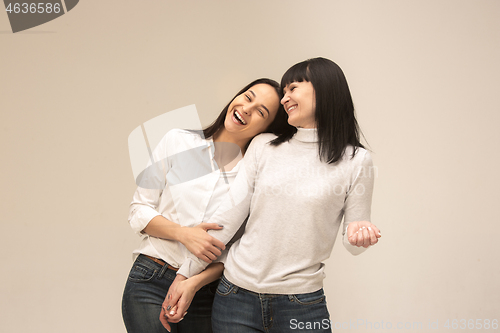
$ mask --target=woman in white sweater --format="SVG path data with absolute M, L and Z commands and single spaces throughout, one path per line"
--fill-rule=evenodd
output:
M 135 261 L 127 280 L 122 301 L 122 314 L 128 332 L 166 332 L 158 319 L 163 301 L 178 269 L 183 263 L 189 251 L 208 263 L 221 254 L 224 244 L 206 233 L 207 229 L 222 229 L 215 224 L 198 224 L 198 220 L 207 219 L 216 211 L 240 167 L 238 163 L 252 138 L 261 132 L 283 133 L 287 131 L 286 115 L 279 103 L 279 83 L 268 79 L 260 79 L 250 83 L 239 92 L 222 111 L 214 123 L 202 132 L 175 129 L 168 132 L 152 153 L 152 163 L 138 179 L 138 185 L 130 208 L 129 221 L 132 229 L 143 237 L 139 247 L 134 252 Z M 211 333 L 211 309 L 216 286 L 207 284 L 219 278 L 223 268 L 221 263 L 215 263 L 191 280 L 196 290 L 191 313 L 183 322 L 167 328 L 179 333 Z
M 215 333 L 252 332 L 288 332 L 298 328 L 300 332 L 331 332 L 329 316 L 323 291 L 324 261 L 329 257 L 342 221 L 344 246 L 354 254 L 358 254 L 367 247 L 377 243 L 380 233 L 377 227 L 369 222 L 374 173 L 370 155 L 361 143 L 351 95 L 343 72 L 334 62 L 323 58 L 315 58 L 294 65 L 283 76 L 281 86 L 284 95 L 281 102 L 288 114 L 288 123 L 297 128 L 295 132 L 281 135 L 263 134 L 253 140 L 244 158 L 244 168 L 237 177 L 229 193 L 231 197 L 224 201 L 209 222 L 225 226 L 222 230 L 210 230 L 210 234 L 224 242 L 228 241 L 249 213 L 244 235 L 230 248 L 225 264 L 225 269 L 214 301 L 212 321 Z M 189 304 L 190 294 L 183 285 L 206 267 L 206 263 L 191 255 L 182 265 L 163 305 L 171 321 L 179 320 Z

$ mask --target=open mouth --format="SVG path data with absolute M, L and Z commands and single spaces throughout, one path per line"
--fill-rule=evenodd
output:
M 297 105 L 293 105 L 295 106 L 292 106 L 287 109 L 287 113 L 289 113 L 296 109 L 297 107 Z
M 241 115 L 236 109 L 233 114 L 233 119 L 238 123 L 242 125 L 246 125 L 247 124 L 243 117 Z

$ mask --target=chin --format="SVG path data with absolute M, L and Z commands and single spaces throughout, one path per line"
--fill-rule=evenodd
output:
M 288 121 L 289 125 L 296 127 L 299 127 L 299 124 L 293 119 L 288 118 Z

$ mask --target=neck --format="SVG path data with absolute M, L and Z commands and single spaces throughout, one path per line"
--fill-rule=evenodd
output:
M 225 130 L 223 130 L 213 136 L 214 146 L 214 158 L 216 162 L 223 171 L 227 171 L 232 170 L 235 165 L 241 160 L 243 154 L 244 148 L 248 142 L 248 140 L 239 140 Z
M 298 127 L 297 130 L 296 134 L 294 136 L 295 139 L 302 142 L 318 142 L 317 129 L 315 128 L 302 128 Z
M 245 149 L 246 146 L 249 141 L 247 138 L 241 139 L 230 133 L 224 128 L 223 128 L 217 132 L 213 137 L 213 141 L 216 142 L 225 142 L 232 143 L 238 145 L 242 153 L 244 153 Z

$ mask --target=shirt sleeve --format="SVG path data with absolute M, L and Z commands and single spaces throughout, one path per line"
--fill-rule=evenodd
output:
M 152 153 L 151 158 L 146 168 L 137 178 L 136 182 L 138 186 L 133 196 L 129 212 L 128 220 L 132 229 L 141 236 L 143 230 L 154 217 L 161 215 L 158 211 L 159 202 L 163 191 L 166 185 L 166 175 L 169 169 L 168 156 L 168 152 L 173 144 L 174 131 L 169 131 L 162 139 Z
M 376 169 L 374 168 L 370 153 L 363 149 L 359 148 L 357 154 L 364 153 L 363 156 L 355 156 L 354 159 L 361 158 L 361 162 L 356 164 L 352 174 L 344 205 L 344 210 L 343 243 L 346 249 L 353 255 L 357 255 L 365 251 L 367 248 L 355 246 L 350 244 L 347 238 L 347 230 L 349 222 L 360 221 L 370 221 L 372 196 Z
M 212 262 L 220 262 L 225 263 L 225 262 L 227 258 L 230 247 L 237 241 L 240 239 L 244 232 L 248 218 L 248 216 L 232 238 L 226 245 L 226 246 L 225 250 L 223 250 L 220 256 L 215 260 Z
M 266 141 L 258 140 L 258 138 L 254 138 L 245 155 L 243 161 L 243 166 L 239 172 L 220 206 L 207 223 L 216 223 L 223 226 L 223 229 L 217 230 L 210 230 L 207 232 L 225 244 L 229 242 L 240 228 L 249 214 L 251 201 L 253 195 L 258 163 L 257 152 L 262 148 L 261 144 L 265 144 Z M 199 273 L 205 269 L 209 264 L 190 253 L 180 268 L 177 273 L 189 278 Z M 225 259 L 226 253 L 223 260 Z

